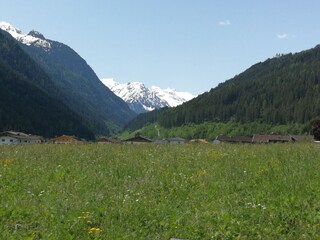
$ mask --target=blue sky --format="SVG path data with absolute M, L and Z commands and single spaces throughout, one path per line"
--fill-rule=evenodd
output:
M 182 91 L 188 91 L 194 94 L 200 94 L 235 76 L 254 64 L 272 57 L 279 53 L 297 52 L 311 48 L 320 43 L 320 0 L 314 0 L 227 0 L 221 1 L 207 0 L 65 0 L 45 1 L 41 0 L 0 0 L 2 21 L 7 21 L 27 34 L 32 28 L 42 33 L 45 37 L 62 42 L 70 46 L 84 58 L 100 78 L 113 78 L 119 82 L 140 81 L 149 86 L 155 85 L 163 88 L 170 87 Z

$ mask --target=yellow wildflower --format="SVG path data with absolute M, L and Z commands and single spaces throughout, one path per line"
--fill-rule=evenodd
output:
M 10 159 L 5 159 L 4 161 L 4 165 L 8 165 L 12 163 L 12 160 Z
M 101 230 L 102 229 L 93 227 L 89 229 L 89 234 L 98 233 L 102 232 L 101 231 Z

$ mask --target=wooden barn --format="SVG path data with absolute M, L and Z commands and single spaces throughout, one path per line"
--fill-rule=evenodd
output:
M 219 143 L 223 142 L 230 143 L 252 143 L 252 136 L 227 136 L 221 135 L 215 138 L 214 143 Z
M 255 143 L 279 143 L 294 142 L 298 140 L 294 137 L 290 135 L 279 135 L 275 134 L 265 135 L 261 135 L 255 134 L 254 136 L 253 134 L 252 142 Z
M 148 138 L 144 136 L 138 135 L 137 136 L 124 140 L 125 143 L 130 144 L 138 144 L 149 143 L 153 143 L 151 142 L 153 141 Z

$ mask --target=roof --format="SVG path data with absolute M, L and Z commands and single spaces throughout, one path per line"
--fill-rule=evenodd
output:
M 288 142 L 295 141 L 297 140 L 293 137 L 289 135 L 278 135 L 274 134 L 268 135 L 261 135 L 255 134 L 253 137 L 252 141 L 255 143 L 261 143 L 278 142 Z
M 238 143 L 252 143 L 252 136 L 227 136 L 221 135 L 217 137 L 216 140 L 223 142 Z
M 230 136 L 220 135 L 218 136 L 217 136 L 215 140 L 217 140 L 223 142 L 229 142 L 231 138 Z
M 121 143 L 121 140 L 118 139 L 105 137 L 100 137 L 102 138 L 97 139 L 97 142 L 101 142 L 104 143 L 102 142 L 113 143 Z
M 68 140 L 71 142 L 82 142 L 82 139 L 79 138 L 75 136 L 63 135 L 62 136 L 56 137 L 51 140 L 55 142 L 56 142 Z
M 43 141 L 44 139 L 43 137 L 34 135 L 28 134 L 22 132 L 8 131 L 4 131 L 6 132 L 2 132 L 1 131 L 0 136 L 5 136 L 12 137 L 17 139 L 26 140 L 39 140 Z
M 123 141 L 130 142 L 151 142 L 153 141 L 148 138 L 144 136 L 138 135 L 140 136 L 136 136 L 125 140 Z
M 294 137 L 290 135 L 280 135 L 274 134 L 264 135 L 256 134 L 252 136 L 227 136 L 221 135 L 216 138 L 216 140 L 223 142 L 236 143 L 260 143 L 279 142 L 291 142 L 296 141 L 298 140 Z

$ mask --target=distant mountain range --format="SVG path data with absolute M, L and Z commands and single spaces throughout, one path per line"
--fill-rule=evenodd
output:
M 19 45 L 44 72 L 50 80 L 51 86 L 46 93 L 51 97 L 59 100 L 79 116 L 78 119 L 85 124 L 95 135 L 108 135 L 122 128 L 125 123 L 126 123 L 136 115 L 121 98 L 117 97 L 113 92 L 103 85 L 89 65 L 73 50 L 65 44 L 47 39 L 40 33 L 34 30 L 27 34 L 22 33 L 20 30 L 5 22 L 0 22 L 0 28 L 10 34 L 16 40 Z
M 210 90 L 209 92 L 204 93 L 180 106 L 149 113 L 139 116 L 126 126 L 132 130 L 139 128 L 147 123 L 156 122 L 161 126 L 169 128 L 189 124 L 198 124 L 206 122 L 227 122 L 231 121 L 241 123 L 247 123 L 256 122 L 276 125 L 281 124 L 308 123 L 313 118 L 320 115 L 320 44 L 314 48 L 308 50 L 293 54 L 278 55 L 263 62 L 257 63 L 242 73 Z
M 134 83 L 120 84 L 103 78 L 101 82 L 89 65 L 73 50 L 65 44 L 47 39 L 40 33 L 35 30 L 26 35 L 8 23 L 0 22 L 0 131 L 8 130 L 23 131 L 48 137 L 63 134 L 74 134 L 81 137 L 92 138 L 97 135 L 110 135 L 118 131 L 124 126 L 131 131 L 149 123 L 157 122 L 160 126 L 168 128 L 190 124 L 199 124 L 207 122 L 228 122 L 249 123 L 256 122 L 276 125 L 281 124 L 307 123 L 313 118 L 320 115 L 320 45 L 308 50 L 293 54 L 279 55 L 254 65 L 242 73 L 212 89 L 194 98 L 191 94 L 178 92 L 170 89 L 163 90 L 157 87 L 148 88 L 141 83 Z M 143 113 L 134 118 L 137 113 Z
M 195 97 L 191 94 L 187 92 L 180 92 L 170 88 L 164 89 L 154 86 L 147 88 L 143 83 L 137 82 L 133 82 L 122 84 L 116 82 L 112 79 L 101 79 L 102 83 L 104 84 L 127 103 L 131 109 L 137 113 L 142 113 L 165 107 L 174 107 L 180 105 L 185 102 L 190 100 Z

